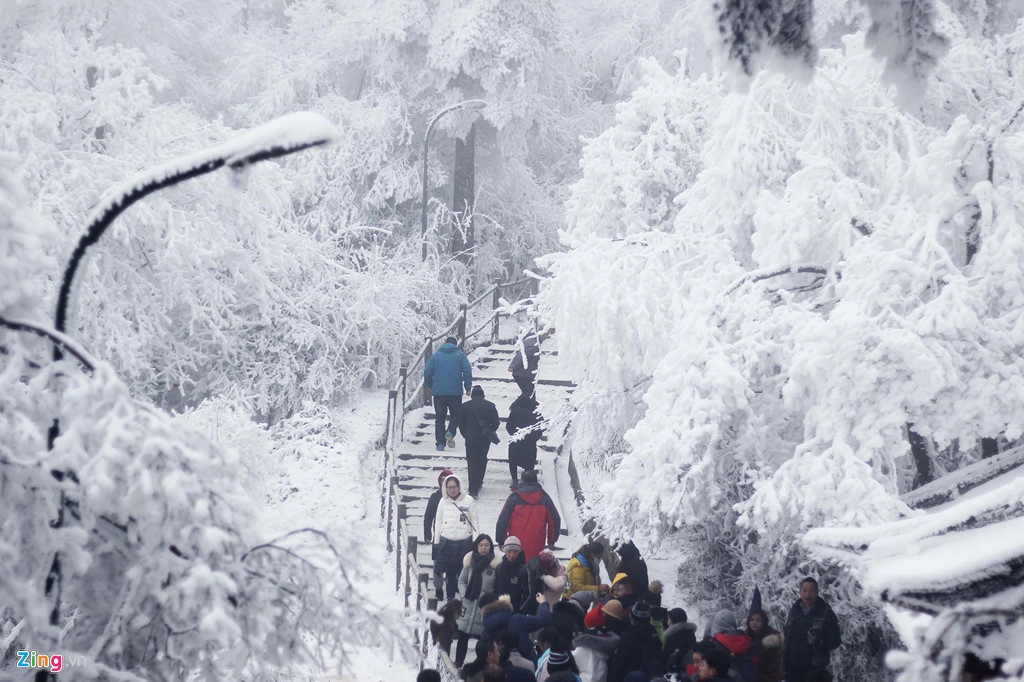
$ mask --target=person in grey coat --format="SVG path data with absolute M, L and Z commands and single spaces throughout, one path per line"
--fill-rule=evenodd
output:
M 483 619 L 479 604 L 480 597 L 494 591 L 496 571 L 500 563 L 500 556 L 495 555 L 493 540 L 487 534 L 479 534 L 474 541 L 472 551 L 466 554 L 463 560 L 463 568 L 458 579 L 458 594 L 463 605 L 462 615 L 457 620 L 458 630 L 455 663 L 460 666 L 465 660 L 470 637 L 479 637 L 484 634 Z

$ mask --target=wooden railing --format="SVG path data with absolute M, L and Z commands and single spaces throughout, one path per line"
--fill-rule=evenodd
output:
M 388 394 L 386 429 L 382 440 L 381 493 L 381 523 L 386 527 L 388 552 L 395 555 L 395 591 L 403 593 L 406 608 L 436 610 L 436 605 L 428 572 L 419 566 L 417 556 L 418 538 L 409 532 L 406 505 L 399 502 L 399 480 L 396 463 L 397 449 L 404 438 L 405 417 L 407 413 L 429 403 L 430 395 L 422 377 L 423 367 L 445 337 L 454 336 L 465 351 L 500 341 L 501 318 L 509 316 L 501 301 L 518 303 L 512 309 L 523 309 L 536 293 L 537 279 L 525 278 L 511 282 L 494 284 L 472 301 L 461 306 L 459 315 L 444 329 L 435 335 L 426 338 L 424 345 L 411 362 L 402 366 L 397 382 Z M 417 644 L 425 657 L 430 647 L 430 634 L 425 627 L 417 631 Z

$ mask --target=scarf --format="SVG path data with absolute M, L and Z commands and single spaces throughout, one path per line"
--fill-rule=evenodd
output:
M 578 552 L 574 556 L 580 563 L 584 567 L 590 570 L 594 578 L 597 585 L 601 584 L 600 572 L 598 562 L 594 562 L 593 567 L 587 557 L 582 552 Z
M 478 551 L 474 548 L 471 563 L 470 577 L 468 583 L 465 595 L 466 600 L 477 600 L 480 596 L 483 574 L 494 558 L 493 546 L 491 550 L 487 555 L 480 555 Z

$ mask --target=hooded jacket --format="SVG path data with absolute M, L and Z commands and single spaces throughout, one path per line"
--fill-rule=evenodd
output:
M 573 641 L 574 650 L 573 654 L 580 671 L 580 675 L 584 682 L 606 682 L 608 673 L 607 664 L 608 659 L 619 645 L 620 635 L 609 629 L 603 627 L 582 631 Z
M 460 396 L 471 389 L 472 381 L 472 369 L 465 353 L 452 343 L 445 343 L 434 352 L 424 365 L 424 382 L 430 389 L 432 394 L 438 396 Z
M 628 541 L 618 549 L 620 561 L 616 572 L 626 573 L 633 581 L 636 588 L 636 594 L 639 598 L 648 590 L 649 582 L 648 570 L 646 563 L 641 557 L 640 553 L 632 541 Z
M 441 538 L 457 541 L 470 539 L 479 531 L 480 525 L 478 511 L 474 499 L 465 492 L 458 477 L 452 475 L 445 478 L 442 488 L 446 490 L 448 481 L 454 479 L 460 483 L 460 494 L 454 500 L 446 494 L 440 500 L 434 522 L 433 535 L 433 544 L 439 544 Z
M 561 519 L 552 499 L 538 484 L 521 484 L 520 486 L 506 501 L 497 521 L 495 540 L 500 545 L 510 534 L 520 538 L 522 551 L 527 562 L 547 546 L 554 544 L 560 532 Z
M 683 669 L 683 659 L 696 643 L 696 625 L 688 622 L 674 623 L 664 632 L 664 645 L 663 649 L 664 657 L 668 671 L 678 671 Z
M 521 656 L 532 661 L 536 657 L 529 634 L 551 624 L 550 608 L 546 603 L 539 605 L 536 615 L 515 614 L 512 610 L 512 605 L 505 594 L 499 600 L 491 603 L 481 609 L 482 621 L 484 632 L 496 639 L 506 630 L 515 634 L 518 638 L 518 650 Z
M 598 567 L 591 567 L 590 562 L 582 553 L 577 553 L 572 556 L 567 566 L 568 582 L 566 596 L 570 597 L 577 592 L 582 591 L 598 591 L 600 586 L 597 578 L 593 569 Z

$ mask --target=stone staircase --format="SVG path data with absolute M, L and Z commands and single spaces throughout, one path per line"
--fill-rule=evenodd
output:
M 440 452 L 434 448 L 434 409 L 430 406 L 409 413 L 406 418 L 404 439 L 396 446 L 395 471 L 398 478 L 398 502 L 405 505 L 409 534 L 423 538 L 423 516 L 427 499 L 436 488 L 438 474 L 444 468 L 452 469 L 465 485 L 468 479 L 463 439 L 458 435 L 455 448 Z M 470 355 L 473 372 L 473 383 L 483 389 L 486 399 L 495 402 L 502 424 L 497 433 L 503 442 L 491 446 L 485 479 L 477 499 L 481 526 L 478 530 L 493 537 L 498 516 L 510 492 L 507 449 L 509 437 L 504 427 L 511 403 L 519 394 L 519 389 L 506 368 L 517 350 L 513 344 L 495 344 L 479 348 Z M 567 470 L 560 453 L 562 434 L 549 431 L 541 439 L 538 449 L 538 471 L 541 484 L 554 501 L 562 518 L 562 534 L 556 545 L 555 554 L 565 566 L 572 552 L 584 542 Z M 538 370 L 537 397 L 542 414 L 549 417 L 566 403 L 573 386 L 560 369 L 557 350 L 557 337 L 551 337 L 543 346 Z M 418 543 L 416 557 L 420 571 L 433 572 L 429 543 Z

